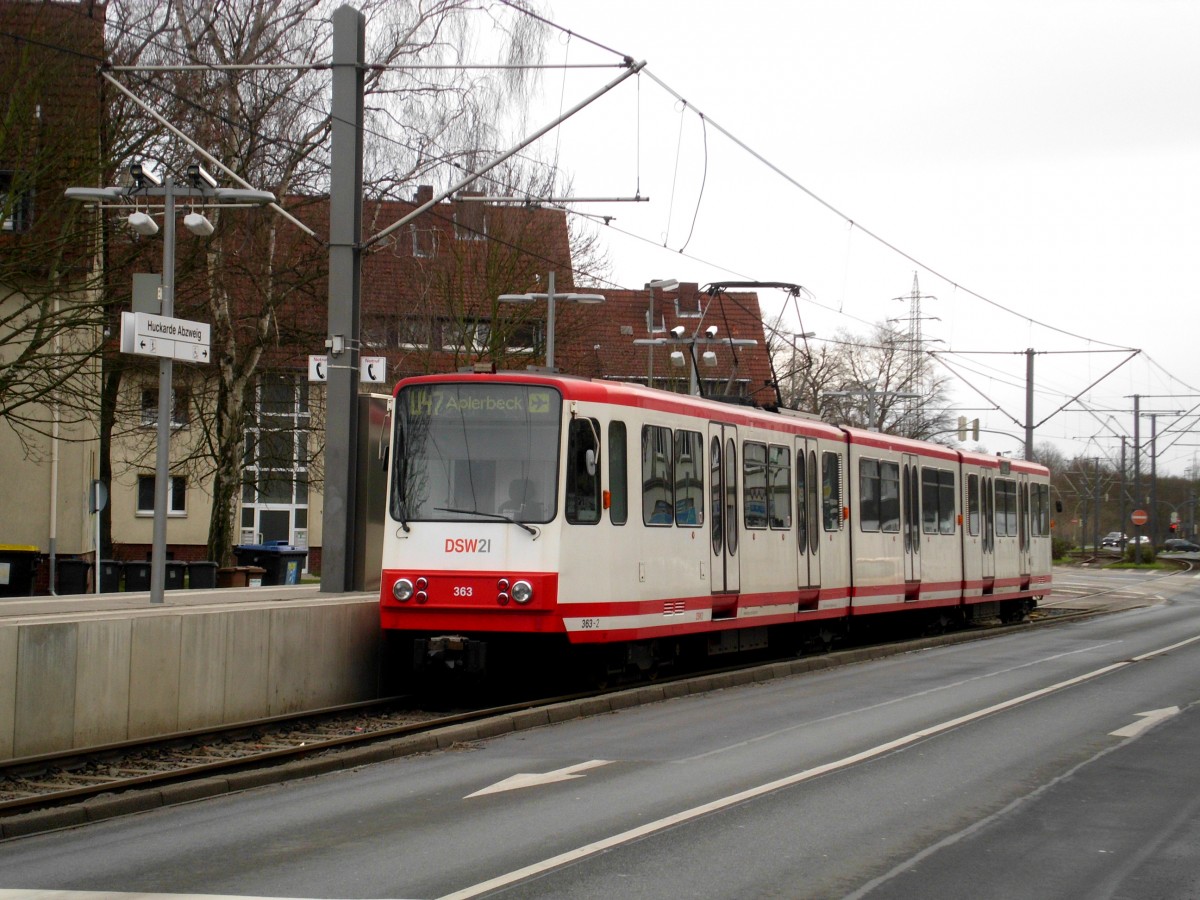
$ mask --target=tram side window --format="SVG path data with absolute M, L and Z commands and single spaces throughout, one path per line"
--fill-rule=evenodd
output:
M 768 488 L 770 519 L 770 528 L 785 530 L 791 528 L 791 485 L 790 450 L 786 447 L 771 445 L 768 449 Z
M 696 432 L 679 430 L 675 432 L 674 441 L 675 450 L 674 469 L 674 499 L 675 521 L 678 526 L 695 526 L 703 524 L 704 498 L 703 436 Z
M 673 480 L 672 475 L 673 450 L 671 430 L 666 427 L 646 425 L 642 430 L 642 488 L 643 522 L 648 525 L 671 525 L 674 520 L 672 497 Z
M 899 463 L 880 461 L 880 518 L 881 530 L 886 533 L 900 533 L 900 470 Z
M 860 503 L 859 518 L 860 530 L 867 532 L 875 532 L 880 530 L 880 488 L 879 465 L 878 460 L 866 459 L 860 459 L 859 473 L 860 493 Z
M 954 472 L 949 470 L 939 470 L 939 533 L 944 534 L 956 534 L 956 493 Z
M 976 536 L 980 535 L 980 499 L 979 476 L 975 474 L 969 474 L 967 480 L 967 523 L 969 535 Z
M 1014 480 L 996 478 L 994 482 L 995 486 L 995 508 L 996 530 L 997 535 L 1011 537 L 1018 535 L 1017 494 L 1017 486 Z
M 600 522 L 600 482 L 598 452 L 599 423 L 594 419 L 576 418 L 571 420 L 568 435 L 566 474 L 566 520 L 575 524 L 594 524 Z
M 743 446 L 744 499 L 743 503 L 744 523 L 747 528 L 763 529 L 767 528 L 767 490 L 766 445 L 754 442 L 746 442 Z
M 624 525 L 628 519 L 628 466 L 626 437 L 627 433 L 625 422 L 614 421 L 609 425 L 608 440 L 608 458 L 610 505 L 609 514 L 610 522 L 615 525 Z
M 955 496 L 954 475 L 953 471 L 922 467 L 921 473 L 922 529 L 925 534 L 955 534 Z
M 825 531 L 840 531 L 842 520 L 841 467 L 840 454 L 832 452 L 823 452 L 822 457 L 822 523 Z
M 1050 488 L 1048 484 L 1036 484 L 1034 488 L 1034 535 L 1043 537 L 1050 536 Z
M 890 533 L 898 533 L 900 529 L 900 485 L 899 464 L 892 462 L 862 459 L 860 463 L 860 530 L 865 531 L 880 531 Z

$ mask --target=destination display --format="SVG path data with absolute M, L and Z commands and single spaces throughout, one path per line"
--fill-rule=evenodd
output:
M 557 417 L 561 402 L 557 391 L 541 387 L 517 385 L 438 385 L 434 386 L 415 386 L 404 389 L 402 396 L 403 407 L 409 418 L 467 417 L 485 419 L 523 419 L 535 417 Z

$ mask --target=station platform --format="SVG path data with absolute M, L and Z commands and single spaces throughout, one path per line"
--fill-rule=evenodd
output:
M 382 641 L 377 592 L 325 594 L 315 584 L 165 591 L 162 603 L 152 603 L 149 591 L 0 598 L 0 762 L 182 733 L 373 699 L 379 695 Z
M 378 599 L 378 592 L 323 594 L 318 584 L 301 584 L 237 588 L 185 589 L 164 591 L 163 603 L 152 603 L 149 591 L 117 591 L 97 594 L 78 594 L 0 597 L 0 621 L 17 618 L 45 618 L 140 610 L 154 611 L 223 606 L 237 607 L 249 604 L 341 599 L 349 597 Z

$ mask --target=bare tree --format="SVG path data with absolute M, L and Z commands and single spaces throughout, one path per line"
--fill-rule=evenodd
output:
M 126 82 L 138 97 L 252 185 L 274 191 L 280 197 L 319 196 L 328 189 L 329 87 L 319 64 L 330 58 L 330 4 L 321 0 L 273 0 L 255 5 L 225 0 L 176 0 L 164 5 L 151 0 L 114 0 L 109 11 L 114 62 L 214 67 L 129 76 Z M 298 355 L 311 349 L 325 317 L 297 314 L 313 303 L 323 308 L 323 240 L 301 236 L 290 223 L 267 214 L 238 210 L 216 216 L 216 233 L 206 242 L 190 295 L 180 279 L 179 314 L 192 310 L 211 324 L 215 387 L 193 398 L 205 404 L 209 431 L 193 464 L 207 463 L 213 502 L 208 541 L 209 558 L 227 563 L 235 532 L 233 516 L 242 482 L 247 423 L 259 381 L 270 371 L 294 366 Z M 502 79 L 450 69 L 421 69 L 416 64 L 464 62 L 476 50 L 480 24 L 499 37 L 500 52 L 520 60 L 536 55 L 539 42 L 535 21 L 499 4 L 444 0 L 425 3 L 372 0 L 359 5 L 368 20 L 367 133 L 366 167 L 372 196 L 397 195 L 417 179 L 470 165 L 473 157 L 490 149 L 493 125 L 527 80 L 511 73 Z M 163 129 L 144 142 L 139 152 L 170 171 L 180 172 L 193 151 Z M 299 334 L 302 323 L 311 323 L 314 335 Z
M 903 332 L 886 323 L 879 323 L 865 340 L 843 329 L 828 341 L 814 341 L 777 335 L 772 340 L 772 353 L 784 405 L 816 414 L 828 421 L 921 439 L 946 439 L 949 419 L 945 377 L 927 377 L 926 384 L 911 386 Z

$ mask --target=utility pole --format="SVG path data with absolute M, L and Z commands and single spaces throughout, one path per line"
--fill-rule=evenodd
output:
M 364 82 L 365 62 L 365 18 L 361 12 L 343 5 L 333 12 L 332 99 L 328 332 L 327 345 L 328 358 L 324 500 L 321 579 L 322 592 L 342 593 L 354 589 L 355 507 L 358 432 L 359 320 L 360 316 Z
M 909 304 L 908 327 L 908 347 L 903 386 L 909 393 L 905 403 L 905 411 L 902 421 L 906 422 L 908 435 L 913 436 L 917 433 L 920 415 L 925 399 L 925 359 L 922 323 L 924 318 L 921 313 L 921 301 L 925 299 L 936 299 L 936 297 L 921 295 L 919 286 L 918 273 L 914 271 L 913 283 L 909 296 L 893 298 L 902 301 L 907 300 Z
M 1033 348 L 1026 349 L 1026 398 L 1025 421 L 1025 445 L 1024 458 L 1028 461 L 1034 460 L 1034 392 L 1033 388 L 1034 382 L 1034 356 L 1035 352 Z
M 1141 502 L 1140 461 L 1140 395 L 1136 394 L 1132 396 L 1134 401 L 1134 434 L 1133 438 L 1134 476 L 1133 501 L 1136 509 Z M 1141 548 L 1140 544 L 1141 528 L 1139 524 L 1135 538 L 1135 547 L 1133 558 L 1134 564 L 1141 564 Z

